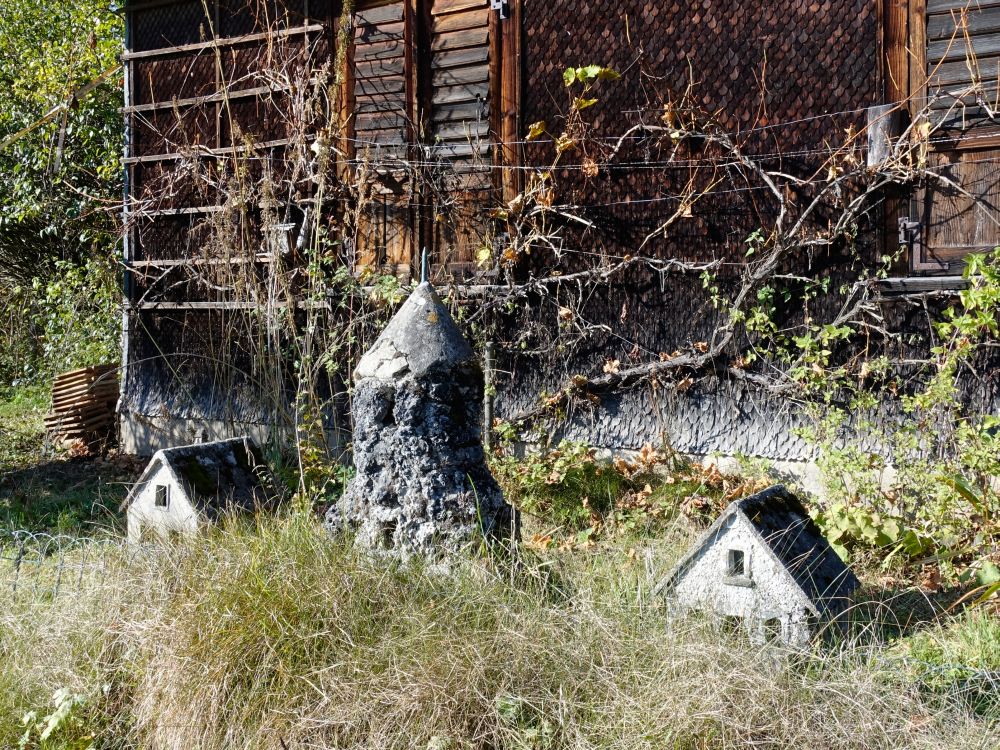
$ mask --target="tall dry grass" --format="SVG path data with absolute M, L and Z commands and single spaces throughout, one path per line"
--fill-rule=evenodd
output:
M 501 564 L 469 561 L 444 574 L 439 570 L 367 559 L 305 522 L 292 519 L 256 529 L 231 529 L 157 557 L 120 561 L 106 587 L 87 597 L 60 597 L 49 603 L 13 604 L 0 612 L 0 747 L 16 747 L 21 713 L 43 707 L 54 689 L 65 687 L 86 698 L 78 726 L 65 729 L 61 747 L 92 732 L 98 747 L 193 749 L 374 748 L 617 749 L 735 747 L 851 748 L 996 748 L 997 730 L 959 704 L 923 692 L 874 645 L 846 644 L 792 655 L 720 634 L 706 621 L 671 622 L 648 600 L 649 572 L 624 551 L 527 562 L 515 570 Z

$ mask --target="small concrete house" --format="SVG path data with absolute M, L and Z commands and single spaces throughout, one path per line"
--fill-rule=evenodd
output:
M 744 629 L 756 642 L 775 640 L 799 646 L 809 643 L 821 623 L 831 621 L 848 607 L 851 593 L 859 586 L 857 579 L 835 553 L 796 496 L 780 485 L 731 503 L 700 540 L 656 588 L 655 593 L 665 596 L 676 611 L 699 610 L 719 615 L 725 624 Z
M 193 534 L 206 524 L 214 523 L 224 515 L 250 513 L 263 509 L 273 509 L 278 499 L 275 483 L 255 444 L 247 437 L 164 449 L 156 452 L 121 507 L 127 514 L 127 536 L 129 543 Z

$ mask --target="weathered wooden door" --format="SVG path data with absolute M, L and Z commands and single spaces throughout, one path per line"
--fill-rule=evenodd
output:
M 432 0 L 430 23 L 431 70 L 428 121 L 431 159 L 437 163 L 433 193 L 440 206 L 435 209 L 433 258 L 452 275 L 462 279 L 474 270 L 477 253 L 486 241 L 486 211 L 492 187 L 491 112 L 491 68 L 495 62 L 491 41 L 492 14 L 488 2 L 476 0 Z
M 986 252 L 1000 245 L 1000 149 L 956 149 L 952 150 L 932 150 L 928 156 L 928 165 L 937 178 L 929 180 L 925 187 L 917 191 L 913 215 L 918 217 L 921 229 L 919 241 L 914 244 L 913 270 L 932 273 L 960 272 L 967 254 Z

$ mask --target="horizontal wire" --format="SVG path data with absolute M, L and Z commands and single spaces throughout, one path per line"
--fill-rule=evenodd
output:
M 599 202 L 553 204 L 552 209 L 566 211 L 575 209 L 579 210 L 626 205 L 642 205 L 662 202 L 688 200 L 699 198 L 763 191 L 773 192 L 769 185 L 752 185 L 722 190 L 694 191 L 684 193 Z M 387 198 L 384 203 L 400 210 L 411 208 L 441 208 L 446 201 L 433 203 L 411 202 L 390 203 Z M 1000 156 L 978 160 L 970 160 L 963 162 L 963 164 L 1000 162 Z M 954 166 L 950 164 L 926 166 L 923 171 L 935 172 Z M 377 213 L 380 209 L 378 198 L 372 198 L 372 213 Z M 469 212 L 477 212 L 482 209 L 470 207 Z M 134 214 L 141 214 L 143 211 L 135 211 Z M 487 188 L 482 192 L 488 192 Z
M 865 150 L 862 145 L 842 149 L 820 148 L 749 153 L 739 158 L 721 156 L 716 159 L 712 158 L 677 160 L 616 162 L 604 161 L 594 163 L 600 168 L 644 170 L 665 169 L 684 169 L 700 166 L 714 166 L 721 169 L 775 159 L 785 159 L 815 155 L 835 156 L 839 154 Z M 408 167 L 446 167 L 449 159 L 468 159 L 455 155 L 442 154 L 442 161 L 418 160 L 387 154 L 384 158 L 375 160 L 354 158 L 339 161 L 351 165 L 375 165 L 388 167 L 393 164 Z M 476 163 L 473 171 L 521 171 L 525 172 L 578 171 L 593 169 L 593 165 L 575 164 L 541 165 L 543 166 Z M 265 156 L 241 154 L 235 158 L 243 160 L 294 164 L 300 162 L 301 158 L 281 157 L 271 154 Z M 352 139 L 342 139 L 366 144 L 377 152 L 393 150 L 396 146 Z M 980 140 L 991 140 L 997 138 L 995 133 L 960 137 L 963 144 Z M 930 145 L 956 142 L 954 135 L 928 139 L 922 142 Z M 448 147 L 407 144 L 398 148 L 444 149 Z M 483 151 L 495 146 L 509 145 L 503 142 L 483 141 Z M 212 154 L 213 158 L 234 158 L 223 154 Z M 277 150 L 287 146 L 268 147 Z M 178 153 L 177 159 L 186 158 Z

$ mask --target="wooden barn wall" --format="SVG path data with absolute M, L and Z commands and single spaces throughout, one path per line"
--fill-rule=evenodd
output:
M 839 142 L 848 128 L 863 126 L 866 108 L 879 102 L 878 59 L 879 16 L 875 0 L 782 0 L 778 1 L 712 0 L 653 2 L 646 0 L 523 0 L 523 125 L 545 120 L 554 133 L 569 100 L 561 75 L 567 66 L 607 65 L 624 74 L 620 82 L 598 84 L 593 93 L 601 102 L 585 113 L 597 139 L 613 139 L 638 123 L 659 124 L 665 103 L 678 102 L 690 83 L 698 106 L 771 166 L 806 176 L 814 170 L 824 142 Z M 686 392 L 669 397 L 645 387 L 606 399 L 599 407 L 579 407 L 557 433 L 613 449 L 634 449 L 666 441 L 679 450 L 700 454 L 741 453 L 780 459 L 807 459 L 808 447 L 793 435 L 802 418 L 789 405 L 727 382 L 702 381 Z M 509 374 L 497 407 L 502 416 L 512 416 L 537 404 L 540 392 L 551 392 L 575 372 L 598 376 L 604 360 L 619 359 L 622 368 L 709 339 L 718 321 L 703 284 L 697 276 L 667 276 L 636 270 L 589 298 L 579 313 L 583 321 L 608 326 L 609 334 L 593 336 L 571 353 L 515 357 L 501 369 Z M 663 162 L 669 154 L 644 145 L 617 157 L 626 167 L 604 169 L 590 178 L 573 166 L 557 175 L 558 203 L 576 205 L 595 228 L 565 234 L 562 268 L 572 271 L 593 263 L 593 252 L 619 257 L 631 253 L 678 203 L 675 198 L 690 175 L 684 168 L 643 168 L 642 162 Z M 754 189 L 725 193 L 695 205 L 691 216 L 672 227 L 670 241 L 657 240 L 647 246 L 646 254 L 702 261 L 723 260 L 720 276 L 722 290 L 732 289 L 741 269 L 747 236 L 772 217 Z M 537 300 L 529 316 L 511 319 L 510 333 L 522 336 L 529 350 L 541 348 L 558 327 L 558 304 L 550 298 Z M 824 254 L 789 259 L 786 271 L 809 269 L 831 277 L 833 289 L 859 273 L 842 248 Z M 552 159 L 551 143 L 522 145 L 521 159 L 527 164 L 545 164 Z M 835 312 L 838 300 L 818 300 L 814 315 Z M 862 254 L 874 252 L 875 230 L 860 239 Z M 784 313 L 791 322 L 802 308 L 794 302 Z
M 436 135 L 460 144 L 469 139 L 471 117 L 484 140 L 484 117 L 517 142 L 531 122 L 545 121 L 555 133 L 570 100 L 561 75 L 567 66 L 602 64 L 622 72 L 623 80 L 595 87 L 600 103 L 585 112 L 601 151 L 628 128 L 642 122 L 660 124 L 664 105 L 678 100 L 691 83 L 697 105 L 769 164 L 794 174 L 811 174 L 823 145 L 864 124 L 867 107 L 880 102 L 877 50 L 880 31 L 876 0 L 687 1 L 615 0 L 519 0 L 513 20 L 489 19 L 489 35 L 501 28 L 505 44 L 518 38 L 521 60 L 494 59 L 482 44 L 451 53 L 444 42 L 431 47 L 438 86 L 430 91 L 430 120 Z M 208 241 L 206 218 L 219 197 L 199 187 L 225 173 L 223 157 L 199 161 L 200 181 L 177 180 L 171 155 L 183 145 L 223 149 L 235 140 L 217 101 L 175 108 L 171 100 L 213 96 L 220 83 L 210 48 L 135 59 L 130 104 L 139 109 L 130 126 L 130 201 L 144 201 L 152 215 L 133 225 L 128 262 L 131 301 L 149 304 L 134 311 L 122 408 L 148 420 L 215 420 L 249 424 L 273 422 L 290 400 L 291 373 L 261 371 L 257 353 L 267 344 L 245 310 L 190 307 L 222 301 L 210 286 L 184 282 L 183 262 L 192 258 L 224 268 L 248 262 L 264 279 L 269 248 L 259 242 L 260 227 L 242 225 L 237 243 L 249 257 L 222 257 Z M 613 449 L 637 449 L 649 441 L 697 454 L 746 454 L 778 459 L 809 459 L 811 448 L 794 435 L 803 418 L 792 406 L 729 382 L 702 380 L 683 392 L 670 395 L 644 386 L 573 411 L 555 433 Z M 709 339 L 718 321 L 700 277 L 634 271 L 588 297 L 578 314 L 585 322 L 609 329 L 565 351 L 503 361 L 497 412 L 508 417 L 530 408 L 574 373 L 599 374 L 604 361 L 618 359 L 623 367 Z M 573 271 L 593 264 L 594 254 L 629 255 L 673 209 L 690 172 L 663 164 L 669 153 L 643 143 L 620 152 L 616 167 L 584 172 L 578 155 L 567 154 L 557 175 L 558 202 L 577 206 L 593 229 L 565 232 L 559 269 Z M 773 218 L 755 189 L 723 190 L 672 228 L 670 240 L 653 240 L 643 253 L 696 261 L 721 260 L 720 285 L 730 291 L 739 278 L 747 235 Z M 132 27 L 132 53 L 200 43 L 205 38 L 201 0 L 152 6 Z M 551 298 L 538 298 L 508 320 L 507 339 L 517 338 L 529 350 L 544 350 L 559 328 L 559 305 Z M 482 85 L 483 72 L 520 70 L 519 102 L 452 101 L 442 81 L 453 63 L 463 76 L 463 90 Z M 337 3 L 267 0 L 299 24 L 320 24 L 324 31 L 308 35 L 312 63 L 332 58 Z M 233 98 L 232 119 L 256 141 L 281 140 L 282 91 L 266 97 Z M 785 269 L 829 276 L 832 289 L 855 279 L 860 270 L 844 248 L 790 259 Z M 464 0 L 426 4 L 442 40 L 454 21 L 464 33 L 486 29 L 485 12 Z M 460 187 L 476 196 L 501 182 L 508 198 L 521 171 L 500 171 L 486 153 L 477 168 L 464 171 Z M 223 76 L 253 86 L 261 46 L 250 42 L 227 49 Z M 553 160 L 552 143 L 517 143 L 498 149 L 506 159 L 515 151 L 521 166 L 544 166 Z M 896 330 L 924 330 L 923 310 L 893 301 L 885 309 Z M 450 248 L 448 262 L 470 265 L 476 242 L 456 236 L 429 238 L 433 246 Z M 218 34 L 229 38 L 259 31 L 252 16 L 223 14 Z M 413 241 L 390 242 L 384 229 L 378 242 L 387 262 L 410 264 Z M 386 116 L 376 101 L 357 123 L 356 137 L 383 131 Z M 285 161 L 279 144 L 253 166 L 253 180 L 267 168 L 279 178 Z M 875 252 L 875 227 L 858 239 L 862 257 Z M 927 348 L 916 332 L 899 355 L 903 359 Z M 833 312 L 839 300 L 818 300 L 812 309 L 816 319 Z M 996 375 L 991 375 L 976 397 L 996 400 Z M 795 299 L 780 314 L 791 324 L 802 311 Z M 373 4 L 367 13 L 391 15 L 396 4 Z M 535 253 L 527 262 L 549 271 L 551 259 Z M 303 55 L 304 47 L 282 44 L 281 51 Z M 354 63 L 369 66 L 362 44 Z M 399 222 L 415 220 L 404 204 Z M 693 146 L 687 159 L 708 157 Z M 228 271 L 207 275 L 226 282 Z
M 276 345 L 265 334 L 260 315 L 246 301 L 266 289 L 280 244 L 263 237 L 261 210 L 240 217 L 224 203 L 238 185 L 285 179 L 288 167 L 290 92 L 270 71 L 280 70 L 293 79 L 329 61 L 334 51 L 335 4 L 293 0 L 185 0 L 176 2 L 132 2 L 127 5 L 126 84 L 127 183 L 125 257 L 126 314 L 125 367 L 121 404 L 123 446 L 141 453 L 201 436 L 196 426 L 213 423 L 212 436 L 225 436 L 216 431 L 287 421 L 294 396 L 292 365 L 276 369 L 263 354 Z

